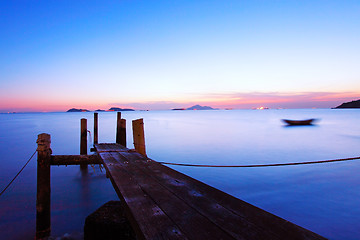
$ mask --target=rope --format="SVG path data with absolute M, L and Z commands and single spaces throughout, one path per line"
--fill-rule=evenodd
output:
M 336 159 L 328 160 L 314 161 L 302 162 L 282 163 L 264 164 L 244 165 L 220 165 L 194 164 L 178 163 L 162 162 L 158 162 L 162 164 L 173 165 L 182 166 L 201 167 L 231 167 L 236 168 L 240 167 L 244 168 L 257 167 L 265 167 L 284 166 L 302 165 L 311 164 L 317 164 L 322 163 L 339 162 L 344 161 L 359 160 L 360 158 L 360 157 L 355 157 L 351 158 Z
M 33 157 L 37 151 L 36 149 L 35 151 L 29 159 L 25 164 L 15 176 L 3 190 L 1 191 L 0 196 L 2 195 L 13 182 L 23 170 L 27 165 Z

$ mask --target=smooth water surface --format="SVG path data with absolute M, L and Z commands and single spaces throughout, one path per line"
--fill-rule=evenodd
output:
M 200 164 L 233 165 L 296 162 L 322 160 L 360 156 L 360 110 L 299 109 L 291 110 L 173 111 L 149 111 L 123 112 L 122 116 L 127 120 L 127 137 L 128 147 L 132 148 L 131 120 L 144 117 L 147 155 L 157 161 Z M 330 239 L 360 239 L 360 160 L 312 165 L 251 168 L 208 168 L 175 166 L 171 167 L 292 222 Z M 88 130 L 93 131 L 93 113 L 28 113 L 26 114 L 0 114 L 0 154 L 1 158 L 0 179 L 1 191 L 36 149 L 37 134 L 45 132 L 51 134 L 53 154 L 78 154 L 80 138 L 80 118 L 88 118 Z M 59 236 L 81 232 L 86 217 L 107 201 L 118 198 L 110 183 L 98 166 L 90 167 L 86 173 L 81 172 L 78 166 L 58 167 L 52 166 L 51 178 L 52 236 Z M 34 158 L 15 182 L 0 199 L 0 230 L 3 239 L 33 239 L 35 230 L 36 172 L 36 158 Z M 99 142 L 115 142 L 116 112 L 99 112 Z M 318 118 L 314 126 L 287 127 L 280 121 L 284 118 L 291 119 Z

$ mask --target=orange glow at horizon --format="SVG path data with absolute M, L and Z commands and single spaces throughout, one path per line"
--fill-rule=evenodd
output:
M 134 102 L 118 101 L 122 103 L 109 103 L 102 99 L 101 101 L 94 99 L 90 101 L 84 100 L 77 100 L 69 99 L 65 100 L 49 99 L 39 99 L 13 98 L 3 99 L 0 103 L 0 110 L 21 111 L 36 111 L 40 112 L 63 111 L 73 108 L 96 110 L 98 109 L 107 110 L 111 107 L 130 108 L 138 110 L 148 109 L 163 110 L 182 107 L 189 107 L 196 104 L 204 105 L 222 109 L 239 109 L 244 108 L 249 109 L 264 106 L 274 108 L 279 108 L 291 106 L 295 108 L 302 107 L 301 103 L 308 103 L 309 107 L 320 107 L 329 102 L 329 107 L 335 107 L 334 104 L 360 99 L 360 93 L 313 93 L 244 93 L 220 94 L 205 96 L 199 96 L 182 100 L 163 102 L 165 101 L 144 101 Z M 310 103 L 314 105 L 309 106 Z

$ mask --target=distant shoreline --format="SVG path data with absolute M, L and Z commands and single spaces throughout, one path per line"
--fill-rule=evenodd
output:
M 353 109 L 360 108 L 360 99 L 358 100 L 356 100 L 349 102 L 342 103 L 342 104 L 332 109 Z
M 104 111 L 90 110 L 86 112 L 76 112 L 56 111 L 25 111 L 13 112 L 15 111 L 9 112 L 0 112 L 0 114 L 33 114 L 54 113 L 96 113 L 94 112 L 103 113 L 107 113 L 118 112 L 116 111 Z M 283 110 L 306 110 L 304 109 L 311 110 L 353 110 L 360 109 L 360 108 L 289 108 L 277 109 L 273 108 L 275 109 L 268 109 L 265 111 L 274 110 L 280 111 Z M 179 110 L 167 109 L 163 109 L 161 110 L 135 110 L 132 112 L 138 112 L 151 111 L 149 112 L 160 111 L 180 112 L 184 111 L 186 112 L 193 111 L 198 111 L 196 110 Z M 250 111 L 248 110 L 254 111 L 257 109 L 230 109 L 232 110 L 226 109 L 214 109 L 212 110 L 200 110 L 203 111 Z M 263 111 L 261 110 L 256 110 L 259 111 Z

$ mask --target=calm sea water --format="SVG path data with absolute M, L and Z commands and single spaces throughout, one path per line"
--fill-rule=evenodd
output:
M 308 110 L 289 110 L 175 111 L 123 112 L 122 116 L 127 120 L 127 137 L 128 147 L 132 148 L 131 120 L 144 117 L 147 152 L 149 157 L 155 160 L 169 162 L 226 165 L 295 162 L 321 160 L 360 156 L 360 110 L 306 109 Z M 173 166 L 171 167 L 292 222 L 313 231 L 330 239 L 360 239 L 360 160 L 353 161 L 311 165 L 258 168 L 204 168 Z M 93 130 L 93 113 L 29 113 L 25 114 L 0 114 L 0 185 L 1 191 L 35 151 L 37 135 L 44 132 L 51 134 L 53 154 L 79 154 L 80 130 L 80 118 L 88 118 L 88 130 Z M 52 236 L 81 233 L 86 216 L 108 201 L 118 198 L 105 174 L 97 167 L 89 167 L 88 173 L 82 173 L 78 166 L 58 167 L 52 166 L 51 178 Z M 33 239 L 35 230 L 36 175 L 36 158 L 34 158 L 14 183 L 0 199 L 0 230 L 2 239 Z M 105 112 L 99 114 L 99 142 L 115 142 L 116 113 Z M 283 118 L 297 119 L 314 118 L 320 119 L 315 126 L 287 127 L 279 120 Z

